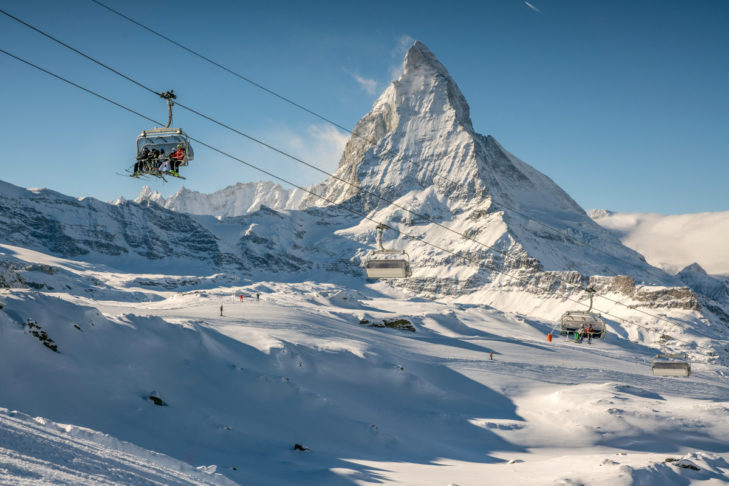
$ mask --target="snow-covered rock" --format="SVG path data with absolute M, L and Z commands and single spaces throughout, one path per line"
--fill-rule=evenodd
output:
M 697 263 L 693 263 L 682 270 L 677 274 L 678 278 L 695 291 L 700 293 L 717 301 L 724 301 L 729 303 L 729 283 L 725 280 L 718 279 L 711 276 Z
M 258 210 L 263 206 L 277 210 L 282 209 L 291 209 L 297 207 L 303 194 L 301 190 L 296 189 L 288 190 L 275 183 L 268 181 L 261 182 L 238 183 L 210 194 L 205 194 L 182 187 L 173 195 L 165 199 L 159 192 L 151 191 L 148 186 L 144 186 L 139 196 L 134 202 L 143 203 L 150 201 L 172 210 L 185 213 L 199 215 L 210 215 L 218 217 L 231 217 L 242 216 Z

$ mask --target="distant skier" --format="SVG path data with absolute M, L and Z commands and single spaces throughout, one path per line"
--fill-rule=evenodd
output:
M 241 293 L 240 297 L 240 301 L 243 302 L 243 296 Z
M 493 352 L 490 352 L 489 357 L 490 355 L 490 360 L 493 360 Z
M 256 300 L 259 301 L 260 299 L 260 293 L 257 293 L 256 296 Z
M 223 314 L 223 305 L 221 305 L 220 308 L 220 315 L 222 318 Z

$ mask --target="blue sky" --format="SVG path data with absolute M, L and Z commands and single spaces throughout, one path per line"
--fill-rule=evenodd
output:
M 406 49 L 415 38 L 425 43 L 448 69 L 467 98 L 476 131 L 496 137 L 504 147 L 557 182 L 586 209 L 672 213 L 729 211 L 729 1 L 516 1 L 448 2 L 436 1 L 243 2 L 233 1 L 102 0 L 111 6 L 260 83 L 350 128 L 365 114 L 401 64 Z M 345 134 L 140 29 L 88 0 L 48 1 L 4 0 L 3 9 L 159 91 L 174 89 L 181 102 L 330 170 L 334 171 Z M 139 181 L 118 175 L 133 162 L 135 136 L 151 124 L 0 53 L 0 158 L 4 170 L 0 179 L 25 187 L 47 187 L 72 196 L 91 196 L 104 200 L 136 197 L 145 182 L 166 196 L 178 190 L 182 182 Z M 164 121 L 167 110 L 163 101 L 0 14 L 0 47 L 154 118 Z M 319 182 L 323 176 L 179 109 L 172 124 L 209 143 L 303 185 Z M 185 171 L 187 188 L 209 193 L 233 183 L 270 178 L 199 146 L 195 161 Z

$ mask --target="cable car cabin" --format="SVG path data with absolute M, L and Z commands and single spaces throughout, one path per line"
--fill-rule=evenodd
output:
M 581 311 L 568 311 L 562 315 L 560 322 L 560 335 L 567 335 L 581 333 L 585 333 L 586 336 L 590 335 L 594 338 L 604 339 L 606 331 L 605 321 L 596 313 Z M 586 331 L 591 328 L 591 332 Z
M 180 129 L 174 128 L 155 128 L 141 132 L 137 139 L 137 155 L 139 155 L 145 147 L 151 150 L 156 149 L 161 152 L 163 149 L 166 156 L 176 150 L 178 145 L 182 145 L 185 151 L 185 156 L 180 165 L 187 166 L 189 161 L 194 159 L 194 152 L 189 142 L 188 136 Z
M 685 353 L 678 354 L 665 354 L 657 355 L 653 358 L 651 366 L 653 376 L 689 377 L 691 373 L 691 368 L 690 363 Z
M 409 277 L 411 273 L 410 269 L 409 258 L 406 252 L 398 250 L 378 250 L 370 253 L 365 263 L 365 270 L 368 278 L 405 278 Z M 386 255 L 396 255 L 405 255 L 405 258 L 386 258 Z

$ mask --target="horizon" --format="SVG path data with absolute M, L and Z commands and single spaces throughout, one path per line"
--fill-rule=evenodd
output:
M 729 100 L 721 96 L 729 74 L 729 60 L 714 49 L 729 42 L 725 26 L 729 16 L 729 5 L 721 2 L 694 4 L 655 2 L 584 5 L 574 1 L 551 6 L 538 1 L 470 5 L 463 28 L 441 26 L 436 2 L 426 2 L 414 13 L 405 4 L 366 6 L 321 2 L 306 7 L 287 2 L 267 7 L 225 3 L 211 7 L 188 2 L 154 2 L 166 18 L 156 23 L 141 2 L 108 2 L 109 6 L 141 22 L 158 26 L 160 32 L 322 115 L 352 129 L 395 76 L 407 49 L 416 39 L 426 44 L 452 76 L 468 101 L 475 131 L 495 137 L 507 150 L 552 179 L 584 208 L 623 212 L 682 214 L 729 211 L 724 185 L 729 173 L 726 129 L 729 125 Z M 140 181 L 122 176 L 133 161 L 136 135 L 151 124 L 6 56 L 0 56 L 0 67 L 6 75 L 2 128 L 5 181 L 21 187 L 43 187 L 75 197 L 92 197 L 105 201 L 136 198 L 146 184 L 167 198 L 183 186 L 190 190 L 209 194 L 234 184 L 270 180 L 203 147 L 196 147 L 196 159 L 184 170 L 185 182 Z M 8 1 L 6 11 L 157 90 L 175 89 L 181 102 L 333 172 L 349 135 L 215 68 L 92 3 L 20 2 Z M 9 51 L 155 119 L 166 118 L 165 103 L 3 15 L 0 36 Z M 178 109 L 172 124 L 196 137 L 306 186 L 322 181 L 324 177 Z M 383 18 L 377 13 L 386 6 L 392 14 Z M 40 151 L 28 157 L 28 146 Z M 476 28 L 488 21 L 488 30 Z

